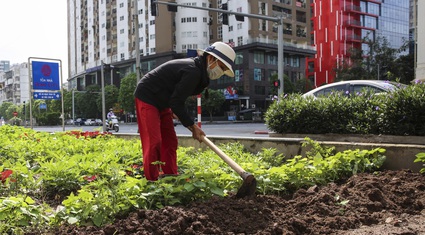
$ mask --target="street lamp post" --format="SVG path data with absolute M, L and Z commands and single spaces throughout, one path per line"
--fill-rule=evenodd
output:
M 103 132 L 106 132 L 106 115 L 105 100 L 105 96 L 104 79 L 104 63 L 102 59 L 101 64 L 101 87 L 102 105 L 102 112 L 103 128 Z
M 167 2 L 155 0 L 151 0 L 151 4 L 161 4 L 169 6 L 177 9 L 177 7 L 182 7 L 194 9 L 217 12 L 226 14 L 230 15 L 234 15 L 239 18 L 244 17 L 261 19 L 278 23 L 278 78 L 281 85 L 278 90 L 278 96 L 283 95 L 284 81 L 283 77 L 284 68 L 283 70 L 284 63 L 284 59 L 283 52 L 284 54 L 283 41 L 283 16 L 272 17 L 263 15 L 251 14 L 231 11 L 227 10 L 211 8 L 207 7 L 203 7 L 188 5 L 178 4 L 174 2 Z

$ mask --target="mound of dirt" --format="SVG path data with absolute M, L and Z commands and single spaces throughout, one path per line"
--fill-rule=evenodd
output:
M 112 234 L 165 234 L 171 235 L 192 234 L 288 234 L 335 234 L 354 235 L 363 234 L 401 234 L 406 235 L 425 234 L 425 175 L 404 170 L 400 171 L 385 171 L 372 174 L 364 173 L 353 176 L 343 182 L 329 184 L 325 186 L 316 186 L 306 189 L 301 189 L 291 195 L 281 196 L 259 195 L 251 199 L 239 199 L 233 196 L 222 198 L 213 198 L 207 201 L 194 203 L 184 207 L 168 207 L 158 210 L 140 210 L 130 214 L 127 218 L 117 219 L 113 224 L 102 227 L 89 227 L 61 226 L 54 234 Z

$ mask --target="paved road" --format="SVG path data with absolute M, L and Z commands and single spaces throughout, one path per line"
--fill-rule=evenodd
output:
M 226 136 L 249 137 L 263 137 L 268 136 L 268 131 L 267 126 L 263 123 L 256 123 L 248 122 L 244 123 L 234 122 L 223 122 L 219 123 L 203 123 L 201 127 L 205 132 L 209 136 Z M 96 126 L 79 126 L 65 125 L 65 131 L 75 130 L 88 131 L 101 130 L 102 127 Z M 133 123 L 131 124 L 120 124 L 120 129 L 119 133 L 137 133 L 137 125 Z M 34 130 L 54 132 L 63 131 L 62 126 L 34 126 L 33 128 Z M 175 129 L 178 135 L 191 135 L 190 131 L 185 128 L 180 124 L 175 127 Z

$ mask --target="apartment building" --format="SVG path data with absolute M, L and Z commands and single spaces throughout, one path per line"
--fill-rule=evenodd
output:
M 158 16 L 152 16 L 149 0 L 129 0 L 68 0 L 69 68 L 69 88 L 81 90 L 92 84 L 100 84 L 100 72 L 102 61 L 108 68 L 105 74 L 105 84 L 114 84 L 119 86 L 120 79 L 130 72 L 136 71 L 136 58 L 139 50 L 140 56 L 140 70 L 142 74 L 169 60 L 196 55 L 196 49 L 203 48 L 216 41 L 223 41 L 232 46 L 237 54 L 235 70 L 236 78 L 222 78 L 212 83 L 210 88 L 222 90 L 227 99 L 223 112 L 237 109 L 242 104 L 264 110 L 273 94 L 270 77 L 277 73 L 277 46 L 278 28 L 275 22 L 252 18 L 236 19 L 234 15 L 229 15 L 227 22 L 222 13 L 185 7 L 171 9 L 163 3 L 158 5 Z M 206 8 L 223 8 L 223 4 L 227 4 L 228 10 L 237 12 L 275 17 L 283 17 L 284 29 L 284 73 L 294 82 L 305 77 L 305 58 L 315 55 L 315 48 L 311 46 L 310 5 L 304 0 L 225 0 L 176 0 L 176 4 Z
M 409 1 L 387 0 L 314 0 L 312 4 L 312 9 L 314 16 L 312 19 L 313 26 L 314 44 L 317 50 L 316 56 L 308 61 L 310 70 L 307 73 L 309 78 L 314 82 L 315 86 L 319 86 L 325 83 L 330 83 L 334 81 L 335 75 L 334 69 L 338 64 L 348 59 L 351 48 L 360 49 L 364 52 L 369 50 L 368 46 L 362 43 L 362 39 L 366 37 L 373 40 L 379 37 L 385 37 L 392 48 L 400 48 L 404 41 L 409 39 Z
M 23 104 L 23 102 L 29 100 L 29 86 L 28 67 L 28 63 L 22 63 L 20 64 L 15 64 L 10 67 L 7 71 L 0 73 L 0 104 L 4 102 L 11 102 L 17 105 Z
M 9 70 L 10 66 L 10 61 L 6 60 L 0 60 L 0 72 L 4 72 Z
M 425 15 L 423 14 L 417 14 L 420 12 L 425 12 L 425 3 L 422 1 L 417 0 L 416 11 L 417 18 L 416 43 L 416 49 L 415 47 L 416 54 L 415 79 L 423 81 L 425 81 L 425 22 Z

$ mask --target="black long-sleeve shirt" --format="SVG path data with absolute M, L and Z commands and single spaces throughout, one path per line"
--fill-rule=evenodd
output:
M 206 63 L 203 56 L 198 57 L 172 60 L 161 65 L 144 75 L 138 84 L 134 94 L 136 98 L 154 106 L 161 110 L 165 108 L 171 108 L 173 112 L 179 119 L 183 126 L 187 127 L 194 124 L 193 120 L 185 110 L 185 101 L 190 96 L 199 94 L 209 85 L 209 79 L 206 70 Z

